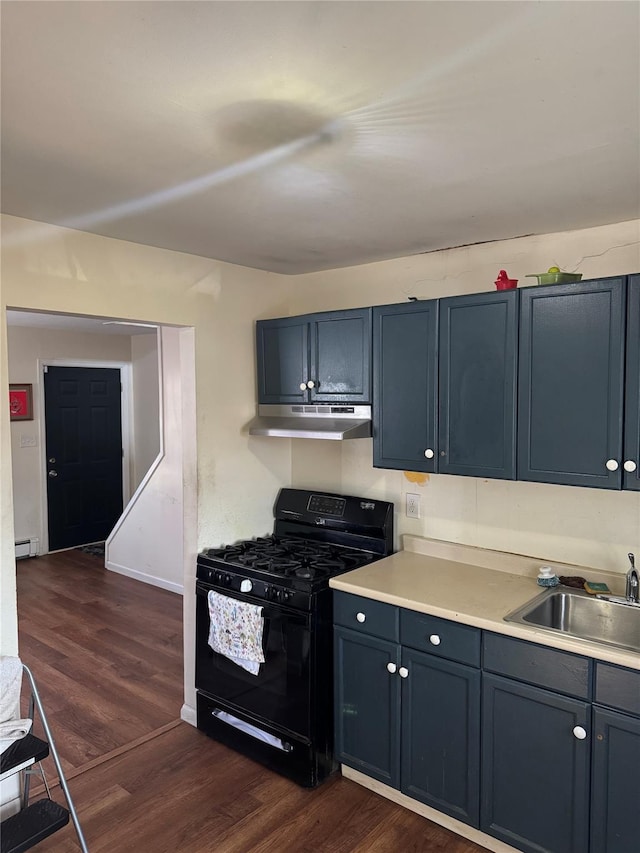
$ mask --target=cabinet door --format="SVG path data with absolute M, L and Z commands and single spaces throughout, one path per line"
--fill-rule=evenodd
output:
M 309 326 L 308 317 L 295 317 L 270 320 L 258 321 L 256 325 L 256 348 L 258 380 L 258 401 L 263 404 L 294 403 L 306 402 L 308 398 L 308 391 L 299 387 L 308 380 L 308 334 Z
M 590 706 L 583 702 L 497 676 L 483 675 L 483 701 L 481 830 L 519 849 L 531 853 L 584 853 L 588 848 L 588 814 L 590 737 L 588 723 Z M 588 736 L 579 740 L 574 733 L 574 727 L 582 727 Z
M 401 304 L 373 308 L 373 373 L 374 379 L 373 446 L 375 467 L 427 472 L 436 471 L 437 375 L 437 300 Z
M 315 402 L 348 402 L 356 404 L 369 404 L 371 397 L 371 309 L 359 309 L 311 315 L 311 361 L 309 378 L 314 384 L 311 393 L 311 400 Z
M 623 489 L 640 490 L 640 275 L 633 275 L 628 282 L 627 342 L 626 357 L 625 416 L 624 430 L 623 475 Z
M 399 647 L 392 643 L 342 628 L 335 628 L 334 656 L 336 692 L 335 723 L 335 752 L 339 761 L 392 787 L 399 787 L 400 707 L 400 679 L 396 671 L 399 665 Z
M 440 299 L 438 472 L 444 473 L 515 480 L 516 422 L 516 388 L 518 301 L 519 291 L 514 290 Z
M 640 765 L 640 719 L 594 706 L 593 713 L 593 731 L 591 837 L 590 853 L 631 853 L 638 850 L 640 844 L 637 815 L 639 803 L 638 780 L 638 769 Z
M 521 303 L 518 426 L 518 479 L 542 482 L 605 488 L 621 488 L 625 287 L 625 278 L 611 278 L 573 284 L 526 288 L 520 292 Z M 607 469 L 607 461 L 615 470 Z
M 402 649 L 402 663 L 409 673 L 402 681 L 402 742 L 401 791 L 459 820 L 477 827 L 479 819 L 480 692 L 480 671 L 466 665 L 444 660 L 417 651 Z

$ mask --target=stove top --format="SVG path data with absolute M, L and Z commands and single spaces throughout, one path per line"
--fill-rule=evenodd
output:
M 275 521 L 273 534 L 202 551 L 197 560 L 197 581 L 202 584 L 255 598 L 309 609 L 316 594 L 328 588 L 330 578 L 368 564 L 393 552 L 393 503 L 365 498 L 285 488 L 280 490 L 274 508 Z
M 313 582 L 322 580 L 367 564 L 374 559 L 373 555 L 333 544 L 297 537 L 279 537 L 272 535 L 243 541 L 219 548 L 208 549 L 203 556 L 216 563 L 240 570 L 250 569 L 253 576 L 262 575 L 272 578 L 274 582 L 280 582 L 285 579 Z

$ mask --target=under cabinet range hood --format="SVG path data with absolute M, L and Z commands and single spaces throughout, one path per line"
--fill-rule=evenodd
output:
M 256 435 L 290 438 L 306 438 L 330 440 L 341 440 L 371 437 L 371 405 L 328 405 L 318 404 L 275 405 L 259 404 L 257 417 L 249 424 L 249 434 Z

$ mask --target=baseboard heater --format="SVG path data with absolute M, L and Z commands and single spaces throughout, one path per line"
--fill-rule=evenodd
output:
M 16 560 L 37 556 L 39 541 L 37 538 L 31 538 L 29 539 L 15 541 L 15 556 Z

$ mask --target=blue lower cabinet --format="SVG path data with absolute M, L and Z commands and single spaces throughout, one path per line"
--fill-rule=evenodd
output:
M 410 649 L 402 648 L 403 675 L 402 694 L 402 743 L 401 790 L 409 796 L 475 827 L 479 825 L 480 696 L 480 670 Z
M 593 739 L 591 817 L 591 840 L 590 853 L 636 853 L 640 848 L 640 824 L 638 820 L 638 813 L 640 806 L 640 789 L 638 784 L 640 763 L 640 718 L 594 706 L 593 711 Z
M 401 791 L 408 796 L 476 827 L 479 822 L 480 668 L 444 658 L 442 654 L 469 655 L 467 636 L 461 639 L 457 632 L 471 630 L 477 634 L 473 652 L 480 647 L 479 632 L 435 618 L 422 624 L 422 617 L 392 606 L 338 593 L 334 613 L 335 620 L 352 626 L 336 625 L 334 635 L 335 689 L 335 755 L 341 763 Z M 412 642 L 432 645 L 437 652 L 420 651 L 384 637 L 397 636 L 399 615 L 403 631 Z
M 334 635 L 335 707 L 335 745 L 336 757 L 340 762 L 392 787 L 400 787 L 400 680 L 396 674 L 399 667 L 399 647 L 395 643 L 342 627 L 336 627 Z
M 589 849 L 589 775 L 591 740 L 589 703 L 498 676 L 484 674 L 483 679 L 483 700 L 481 830 L 527 853 L 586 853 Z

